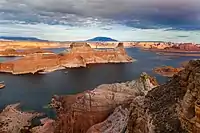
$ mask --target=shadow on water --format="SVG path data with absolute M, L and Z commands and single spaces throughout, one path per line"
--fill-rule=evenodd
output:
M 54 116 L 54 112 L 50 109 L 44 107 L 50 102 L 52 96 L 56 94 L 59 95 L 73 94 L 82 92 L 85 90 L 94 88 L 101 84 L 106 84 L 118 82 L 122 82 L 130 80 L 137 79 L 142 72 L 146 72 L 151 75 L 156 77 L 159 83 L 164 83 L 167 79 L 152 72 L 152 69 L 157 66 L 166 65 L 170 65 L 176 67 L 180 66 L 180 63 L 191 59 L 193 58 L 188 57 L 183 57 L 172 59 L 167 58 L 163 56 L 158 55 L 152 52 L 143 52 L 138 49 L 134 48 L 126 49 L 128 54 L 137 60 L 136 62 L 124 64 L 102 64 L 90 65 L 85 68 L 67 69 L 58 71 L 44 75 L 31 75 L 33 74 L 15 76 L 10 74 L 0 73 L 0 81 L 5 81 L 6 87 L 5 89 L 0 90 L 0 108 L 3 109 L 6 105 L 15 103 L 20 101 L 23 110 L 33 110 L 46 113 L 49 116 Z M 60 49 L 56 51 L 59 52 L 64 49 Z

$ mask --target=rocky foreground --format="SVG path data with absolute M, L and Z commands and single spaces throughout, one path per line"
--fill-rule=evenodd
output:
M 85 67 L 88 65 L 87 64 L 108 63 L 124 63 L 133 62 L 133 59 L 127 55 L 123 47 L 123 44 L 119 44 L 115 49 L 105 50 L 97 50 L 93 49 L 87 44 L 78 45 L 74 44 L 76 45 L 71 45 L 71 49 L 69 52 L 67 51 L 60 54 L 42 54 L 44 53 L 31 54 L 17 60 L 0 63 L 0 72 L 3 72 L 15 74 L 22 74 L 42 72 L 45 73 L 67 68 L 81 67 Z
M 131 81 L 123 83 L 105 84 L 99 86 L 93 90 L 74 95 L 62 96 L 53 96 L 51 103 L 51 107 L 55 108 L 57 113 L 57 117 L 55 121 L 47 118 L 41 120 L 41 125 L 35 127 L 27 126 L 27 118 L 22 119 L 23 112 L 18 113 L 18 110 L 13 109 L 12 106 L 8 106 L 0 115 L 1 129 L 5 133 L 16 133 L 20 130 L 32 133 L 188 133 L 200 133 L 200 60 L 189 61 L 185 69 L 174 75 L 172 79 L 165 84 L 158 86 L 157 82 L 151 77 L 144 72 L 138 80 Z M 3 116 L 14 116 L 15 117 L 1 117 Z M 15 121 L 20 120 L 20 125 Z M 10 107 L 11 109 L 11 115 L 10 114 Z

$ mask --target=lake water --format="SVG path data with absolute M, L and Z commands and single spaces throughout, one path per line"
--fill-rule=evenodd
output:
M 146 72 L 151 75 L 156 77 L 159 83 L 164 83 L 167 79 L 152 72 L 152 69 L 157 66 L 168 65 L 176 67 L 180 66 L 181 62 L 193 59 L 192 57 L 182 57 L 172 58 L 164 56 L 156 55 L 155 53 L 146 51 L 141 51 L 135 48 L 130 48 L 126 50 L 128 54 L 138 61 L 126 64 L 102 64 L 90 65 L 86 68 L 82 68 L 70 69 L 58 71 L 44 75 L 31 75 L 33 74 L 25 75 L 14 75 L 2 73 L 0 75 L 0 81 L 5 81 L 6 87 L 5 89 L 0 90 L 0 109 L 3 109 L 6 105 L 15 103 L 20 102 L 23 110 L 33 110 L 46 113 L 49 116 L 53 116 L 54 112 L 50 109 L 44 108 L 50 101 L 52 96 L 55 94 L 58 95 L 62 95 L 73 94 L 81 92 L 88 89 L 91 89 L 101 84 L 129 81 L 130 80 L 137 79 L 142 72 Z M 17 58 L 0 58 L 0 62 L 1 61 L 9 60 Z M 64 49 L 51 49 L 55 52 L 60 52 Z

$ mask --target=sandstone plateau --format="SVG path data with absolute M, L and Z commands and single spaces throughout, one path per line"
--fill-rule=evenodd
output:
M 184 69 L 183 67 L 177 68 L 176 68 L 169 66 L 163 66 L 161 67 L 157 67 L 153 69 L 154 72 L 160 75 L 168 77 L 173 77 L 173 75 L 178 73 L 180 71 Z
M 69 47 L 70 45 L 70 43 L 68 42 L 43 42 L 27 41 L 0 41 L 0 50 L 2 51 L 8 49 L 17 49 L 15 50 L 24 49 L 32 49 L 37 48 L 39 47 L 43 49 L 46 48 L 62 48 Z
M 108 63 L 124 63 L 133 62 L 133 59 L 127 55 L 125 49 L 123 48 L 123 44 L 120 43 L 115 49 L 103 50 L 97 50 L 93 49 L 87 44 L 78 45 L 74 44 L 71 45 L 71 49 L 69 52 L 67 51 L 60 54 L 42 54 L 44 53 L 38 54 L 31 54 L 17 60 L 0 63 L 0 72 L 3 72 L 15 74 L 22 74 L 42 72 L 50 72 L 61 69 L 79 67 L 86 67 L 87 64 Z
M 168 46 L 163 49 L 160 49 L 156 47 L 152 47 L 147 49 L 148 50 L 158 52 L 174 53 L 178 52 L 179 53 L 185 52 L 187 53 L 200 52 L 200 46 L 196 44 L 189 43 L 185 43 L 181 44 L 181 43 L 179 44 L 172 44 Z
M 200 131 L 200 64 L 200 60 L 193 60 L 188 63 L 185 68 L 172 77 L 167 83 L 159 86 L 154 78 L 151 77 L 145 73 L 141 74 L 139 79 L 122 83 L 104 84 L 99 86 L 92 90 L 89 90 L 79 94 L 62 96 L 54 96 L 51 101 L 51 107 L 55 108 L 58 117 L 54 120 L 47 118 L 41 119 L 41 124 L 35 127 L 30 126 L 30 120 L 34 117 L 39 115 L 37 114 L 27 113 L 18 111 L 15 104 L 7 106 L 0 114 L 0 124 L 1 122 L 0 130 L 3 133 L 20 133 L 20 131 L 24 133 L 199 133 Z M 29 122 L 27 122 L 28 118 Z
M 29 49 L 18 51 L 14 49 L 8 48 L 10 49 L 6 49 L 2 51 L 0 51 L 0 57 L 13 57 L 22 56 L 26 56 L 32 54 L 55 54 L 53 52 L 39 48 Z

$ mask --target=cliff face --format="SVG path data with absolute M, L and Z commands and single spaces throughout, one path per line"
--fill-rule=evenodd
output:
M 80 45 L 73 45 L 72 44 L 71 49 L 68 53 L 58 54 L 59 55 L 53 54 L 46 54 L 40 53 L 36 54 L 32 54 L 17 60 L 5 62 L 0 64 L 0 71 L 3 72 L 8 72 L 14 74 L 24 74 L 28 73 L 45 72 L 49 72 L 57 70 L 66 68 L 79 67 L 86 67 L 87 64 L 98 63 L 124 63 L 133 62 L 133 59 L 127 55 L 123 47 L 124 46 L 120 46 L 115 49 L 109 50 L 95 50 L 91 48 L 88 44 Z
M 8 57 L 12 56 L 10 57 L 17 56 L 26 56 L 32 54 L 39 54 L 37 53 L 44 54 L 55 54 L 53 52 L 46 50 L 41 49 L 39 48 L 29 49 L 21 51 L 17 51 L 14 49 L 9 48 L 11 49 L 6 49 L 2 51 L 0 51 L 0 56 L 4 57 Z
M 200 51 L 200 47 L 191 43 L 187 43 L 185 44 L 181 44 L 179 45 L 179 49 L 187 51 Z
M 198 60 L 196 61 L 190 61 L 186 68 L 173 77 L 173 79 L 164 85 L 158 87 L 148 92 L 148 93 L 145 97 L 141 97 L 140 100 L 135 100 L 132 109 L 131 117 L 129 118 L 129 122 L 127 130 L 130 133 L 147 133 L 151 132 L 160 133 L 181 133 L 188 132 L 197 133 L 200 131 L 199 124 L 199 110 L 198 99 L 200 98 L 199 91 L 200 79 L 199 75 L 200 71 L 200 61 Z
M 66 43 L 50 42 L 45 42 L 29 41 L 0 41 L 0 50 L 11 49 L 9 48 L 16 49 L 27 49 L 40 47 L 41 48 L 58 48 L 69 47 L 70 43 Z
M 52 100 L 52 105 L 56 110 L 58 116 L 56 122 L 56 133 L 86 133 L 86 132 L 90 133 L 98 131 L 99 132 L 109 131 L 111 132 L 124 130 L 127 124 L 129 112 L 128 108 L 132 100 L 136 97 L 140 95 L 144 95 L 150 90 L 157 85 L 147 74 L 143 74 L 139 80 L 123 83 L 107 84 L 98 86 L 98 87 L 91 91 L 87 91 L 83 93 L 72 96 L 59 96 L 61 97 L 55 96 Z M 107 119 L 108 115 L 110 117 Z

